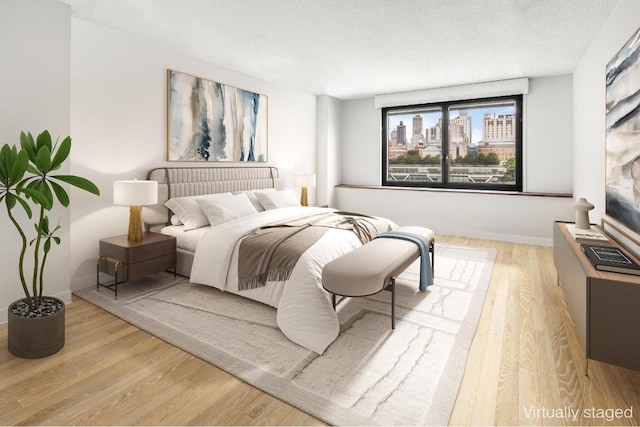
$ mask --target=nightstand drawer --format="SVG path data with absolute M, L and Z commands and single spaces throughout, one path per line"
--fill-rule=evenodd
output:
M 172 254 L 176 252 L 176 240 L 174 237 L 161 235 L 156 233 L 145 233 L 143 242 L 128 242 L 126 236 L 119 236 L 101 240 L 99 250 L 100 255 L 117 259 L 126 264 L 131 264 Z
M 176 263 L 176 254 L 174 253 L 134 263 L 126 263 L 120 262 L 117 266 L 117 277 L 119 282 L 134 280 L 156 273 L 169 270 L 174 270 Z M 99 261 L 99 271 L 116 277 L 116 260 L 101 258 Z

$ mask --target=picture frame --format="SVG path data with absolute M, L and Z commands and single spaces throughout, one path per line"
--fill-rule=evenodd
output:
M 268 162 L 268 99 L 265 95 L 173 70 L 167 69 L 167 161 L 202 162 Z
M 606 216 L 605 223 L 620 232 L 632 242 L 640 242 L 640 27 L 616 54 L 607 65 L 606 70 L 605 182 Z

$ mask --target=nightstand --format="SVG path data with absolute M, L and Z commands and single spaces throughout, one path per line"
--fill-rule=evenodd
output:
M 99 247 L 99 255 L 97 259 L 97 290 L 101 287 L 114 291 L 117 299 L 118 285 L 128 281 L 135 280 L 156 273 L 169 270 L 175 271 L 176 265 L 176 238 L 158 233 L 144 232 L 142 241 L 136 242 L 127 241 L 127 235 L 112 237 L 100 240 Z M 100 272 L 108 274 L 114 277 L 114 282 L 108 285 L 100 283 Z

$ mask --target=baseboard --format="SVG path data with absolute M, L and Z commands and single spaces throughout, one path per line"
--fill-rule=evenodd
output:
M 480 232 L 467 230 L 453 229 L 448 230 L 439 229 L 434 231 L 437 233 L 459 236 L 492 240 L 527 244 L 545 246 L 553 246 L 553 239 L 540 237 L 506 234 L 498 233 Z
M 70 286 L 71 292 L 86 288 L 90 286 L 96 286 L 96 277 L 95 273 L 81 278 L 74 279 L 71 281 Z
M 66 305 L 71 304 L 72 300 L 72 294 L 71 289 L 54 295 L 48 295 L 57 298 L 63 301 Z M 0 324 L 6 323 L 8 319 L 8 307 L 0 308 Z

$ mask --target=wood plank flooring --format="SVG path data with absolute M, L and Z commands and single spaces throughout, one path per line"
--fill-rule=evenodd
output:
M 67 308 L 66 346 L 56 355 L 40 360 L 19 360 L 8 353 L 6 324 L 0 326 L 0 425 L 274 425 L 323 425 L 320 421 L 287 404 L 83 301 L 76 298 Z M 585 362 L 557 280 L 550 247 L 439 235 L 437 241 L 469 246 L 492 247 L 499 251 L 481 318 L 470 352 L 464 378 L 450 421 L 450 425 L 640 425 L 640 372 L 589 360 L 589 376 L 584 376 Z

